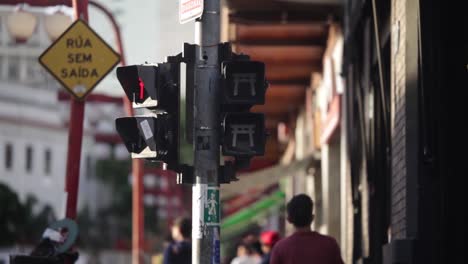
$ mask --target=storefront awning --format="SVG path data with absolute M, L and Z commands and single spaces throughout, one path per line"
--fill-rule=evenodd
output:
M 223 240 L 243 232 L 246 229 L 252 224 L 269 213 L 272 209 L 281 207 L 284 203 L 285 194 L 281 191 L 277 191 L 263 198 L 249 206 L 226 218 L 221 222 L 222 238 Z
M 275 166 L 255 172 L 243 174 L 239 176 L 240 181 L 234 182 L 229 183 L 231 184 L 222 185 L 221 190 L 221 199 L 227 199 L 235 195 L 241 195 L 246 193 L 254 189 L 265 189 L 274 184 L 278 183 L 281 178 L 290 176 L 300 171 L 305 171 L 309 168 L 312 167 L 317 160 L 312 154 L 303 159 L 291 163 L 286 165 L 279 165 Z

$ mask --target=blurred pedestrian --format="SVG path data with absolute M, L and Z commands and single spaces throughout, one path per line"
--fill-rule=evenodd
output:
M 294 227 L 294 233 L 290 236 L 278 242 L 274 247 L 271 254 L 271 264 L 297 264 L 308 263 L 321 264 L 325 263 L 330 264 L 343 264 L 339 247 L 335 239 L 329 236 L 322 235 L 317 232 L 311 230 L 311 224 L 314 218 L 313 211 L 313 202 L 311 198 L 304 194 L 300 194 L 293 197 L 287 204 L 287 219 Z
M 187 218 L 179 218 L 174 221 L 171 231 L 173 241 L 167 246 L 164 252 L 163 263 L 166 264 L 190 264 L 192 256 L 191 237 L 191 220 Z
M 251 250 L 251 252 L 250 256 L 253 262 L 257 264 L 261 264 L 262 259 L 263 257 L 263 253 L 261 244 L 259 240 L 258 239 L 256 240 L 251 242 L 247 245 Z
M 164 250 L 172 243 L 173 243 L 172 235 L 171 234 L 167 234 L 162 243 L 162 245 L 163 251 L 156 254 L 152 256 L 151 260 L 151 264 L 163 264 L 164 256 Z
M 251 250 L 248 248 L 246 243 L 244 242 L 242 242 L 238 244 L 237 249 L 236 256 L 233 260 L 232 258 L 231 264 L 249 264 L 251 263 L 250 258 L 250 254 L 252 253 L 248 251 Z
M 257 235 L 254 234 L 249 232 L 250 233 L 247 233 L 243 236 L 242 241 L 247 244 L 252 243 L 259 240 Z
M 261 263 L 262 264 L 269 264 L 270 262 L 271 252 L 273 248 L 274 245 L 278 242 L 280 238 L 278 232 L 274 231 L 266 231 L 261 233 L 260 237 L 260 241 L 262 245 L 263 257 Z
M 261 258 L 255 251 L 255 244 L 254 246 L 255 241 L 247 241 L 249 242 L 242 241 L 237 247 L 237 255 L 231 262 L 231 264 L 260 264 Z

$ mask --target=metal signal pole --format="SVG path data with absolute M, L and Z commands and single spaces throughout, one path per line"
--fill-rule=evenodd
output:
M 218 60 L 218 45 L 220 41 L 220 0 L 204 0 L 203 16 L 195 21 L 195 44 L 201 46 L 197 53 L 195 75 L 194 104 L 194 165 L 195 181 L 192 194 L 192 264 L 220 263 L 220 214 L 220 206 L 218 177 L 220 160 L 219 129 L 220 125 L 218 120 L 219 110 L 219 86 L 220 66 Z

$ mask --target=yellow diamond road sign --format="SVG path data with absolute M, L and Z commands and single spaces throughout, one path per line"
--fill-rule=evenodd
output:
M 120 60 L 120 56 L 95 32 L 82 20 L 76 20 L 39 58 L 39 62 L 73 95 L 78 99 L 83 99 L 114 67 Z

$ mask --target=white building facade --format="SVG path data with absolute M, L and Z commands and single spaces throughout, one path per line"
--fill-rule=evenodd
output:
M 39 207 L 46 205 L 52 206 L 57 218 L 63 216 L 66 196 L 64 191 L 68 137 L 69 103 L 58 101 L 58 92 L 63 88 L 38 64 L 38 57 L 51 43 L 44 26 L 45 14 L 41 8 L 31 8 L 27 10 L 36 16 L 38 24 L 33 36 L 24 43 L 17 44 L 8 31 L 7 21 L 13 10 L 11 6 L 0 6 L 0 182 L 4 183 L 17 192 L 23 202 L 29 194 L 37 198 Z M 89 175 L 93 173 L 93 154 L 94 139 L 91 126 L 85 117 L 80 173 L 81 185 L 91 187 Z M 79 203 L 79 210 L 88 204 L 95 205 L 89 190 L 94 188 L 80 188 Z
M 69 111 L 68 102 L 58 101 L 57 93 L 64 90 L 38 62 L 38 58 L 52 42 L 47 33 L 45 25 L 46 17 L 45 8 L 27 7 L 27 11 L 36 16 L 38 24 L 34 33 L 25 43 L 17 44 L 8 31 L 8 18 L 14 10 L 14 6 L 0 5 L 0 182 L 5 183 L 18 193 L 23 202 L 28 195 L 34 195 L 41 206 L 48 204 L 53 208 L 57 218 L 62 216 L 66 197 L 64 189 L 67 155 Z M 183 42 L 193 43 L 194 35 L 194 22 L 180 25 L 178 19 L 178 1 L 146 0 L 137 1 L 125 0 L 101 0 L 100 3 L 109 8 L 120 26 L 126 58 L 128 64 L 153 63 L 162 62 L 166 56 L 182 53 Z M 111 156 L 109 146 L 95 141 L 95 133 L 115 133 L 114 124 L 115 118 L 125 115 L 120 105 L 99 104 L 86 103 L 80 174 L 80 188 L 78 210 L 88 207 L 95 213 L 101 204 L 106 204 L 111 198 L 105 187 L 93 179 L 95 159 Z M 110 21 L 98 10 L 90 5 L 89 10 L 89 24 L 111 47 L 116 47 L 116 41 Z M 119 96 L 123 93 L 113 70 L 96 88 L 93 92 Z M 119 158 L 127 158 L 128 154 L 123 146 L 117 146 L 115 156 Z

